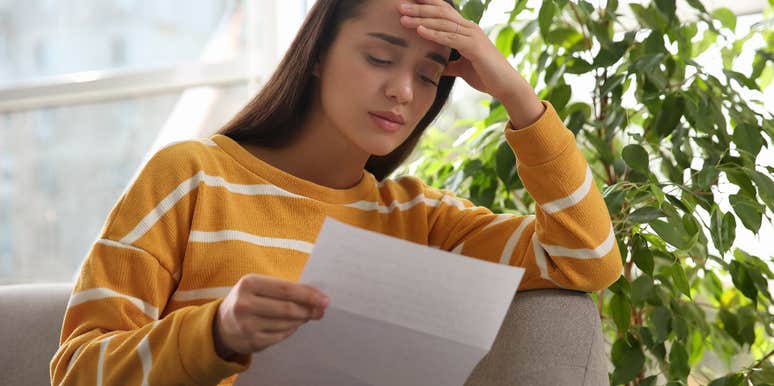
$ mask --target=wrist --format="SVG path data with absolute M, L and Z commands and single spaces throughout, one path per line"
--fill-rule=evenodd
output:
M 227 346 L 223 340 L 222 333 L 220 329 L 222 322 L 220 319 L 220 307 L 215 314 L 212 326 L 213 326 L 212 330 L 214 347 L 216 354 L 222 359 L 228 361 L 237 353 L 229 348 Z

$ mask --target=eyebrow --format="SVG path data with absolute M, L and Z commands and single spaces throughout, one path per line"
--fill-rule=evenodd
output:
M 401 47 L 408 48 L 409 46 L 408 42 L 405 39 L 395 36 L 379 32 L 371 32 L 367 34 L 367 35 L 383 40 L 391 44 Z M 448 61 L 441 55 L 435 52 L 430 52 L 426 54 L 426 58 L 436 62 L 444 66 L 448 66 Z

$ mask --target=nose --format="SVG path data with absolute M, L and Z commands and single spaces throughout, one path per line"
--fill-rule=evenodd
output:
M 403 104 L 410 102 L 413 98 L 413 73 L 406 71 L 400 71 L 391 75 L 386 87 L 386 94 L 388 98 L 393 99 L 396 103 Z

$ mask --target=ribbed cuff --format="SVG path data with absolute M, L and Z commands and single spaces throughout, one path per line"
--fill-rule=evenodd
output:
M 566 127 L 550 102 L 544 100 L 540 101 L 547 107 L 542 115 L 532 124 L 520 129 L 514 128 L 511 121 L 506 124 L 505 131 L 506 138 L 514 152 L 520 165 L 535 166 L 551 161 L 557 157 L 570 145 L 574 145 L 575 139 L 571 131 Z
M 203 305 L 187 313 L 182 323 L 179 334 L 180 358 L 185 369 L 199 384 L 216 384 L 222 380 L 236 373 L 244 371 L 250 366 L 252 355 L 239 355 L 235 357 L 237 361 L 227 361 L 218 356 L 215 350 L 212 330 L 215 314 L 223 299 L 219 299 Z

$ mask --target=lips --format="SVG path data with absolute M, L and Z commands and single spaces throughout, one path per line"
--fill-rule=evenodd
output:
M 396 132 L 400 130 L 404 125 L 400 123 L 387 119 L 369 112 L 369 116 L 375 123 L 379 127 L 388 132 Z
M 389 111 L 371 111 L 373 112 L 369 112 L 369 113 L 378 117 L 401 125 L 405 124 L 405 120 L 404 119 L 400 114 L 396 114 Z

